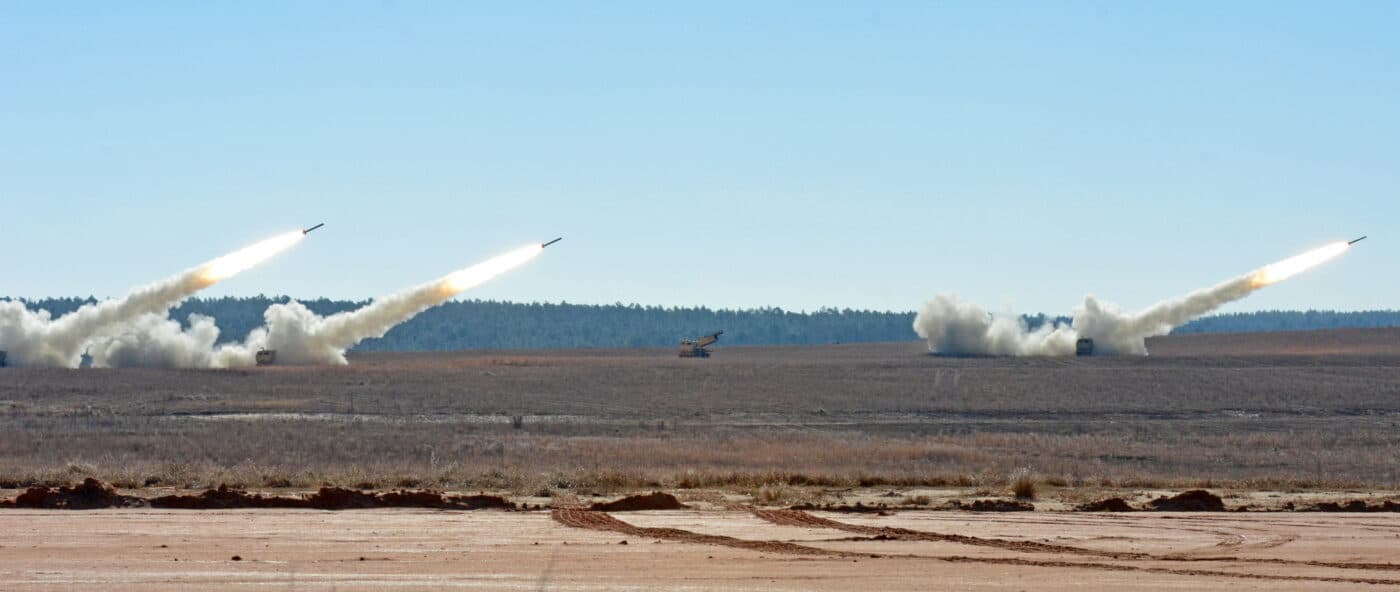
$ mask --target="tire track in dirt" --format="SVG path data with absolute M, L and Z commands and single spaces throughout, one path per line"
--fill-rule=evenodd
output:
M 1277 535 L 1256 543 L 1249 543 L 1244 535 L 1219 528 L 1206 528 L 1191 526 L 1182 526 L 1173 524 L 1169 527 L 1174 531 L 1202 533 L 1211 535 L 1220 539 L 1214 545 L 1177 552 L 1172 555 L 1186 559 L 1195 554 L 1203 554 L 1252 549 L 1272 548 L 1297 540 L 1298 535 L 1291 533 L 1284 535 Z M 1026 518 L 1016 519 L 1001 519 L 993 516 L 979 517 L 979 522 L 1020 526 L 1028 524 L 1058 526 L 1081 526 L 1098 527 L 1105 523 L 1141 529 L 1159 530 L 1160 526 L 1139 524 L 1132 520 L 1107 514 L 1100 514 L 1091 519 L 1039 520 Z M 1237 526 L 1230 526 L 1238 530 L 1265 532 L 1258 529 L 1253 529 Z M 741 510 L 748 510 L 748 506 L 734 505 L 730 509 Z M 1161 519 L 1181 519 L 1175 516 L 1162 516 Z M 1105 552 L 1110 558 L 1112 552 Z
M 1187 557 L 1164 556 L 1156 558 L 1165 561 L 1196 562 L 1239 562 L 1243 563 L 1317 567 L 1377 571 L 1400 571 L 1400 564 L 1390 563 L 1343 562 L 1334 562 L 1315 560 L 1300 560 L 1276 558 L 1244 558 L 1229 556 L 1209 556 Z
M 1149 566 L 1065 561 L 1051 561 L 1014 558 L 998 558 L 955 556 L 926 557 L 949 562 L 972 563 L 983 563 L 1018 566 L 1096 569 L 1109 571 L 1155 573 L 1172 575 L 1278 581 L 1299 581 L 1396 586 L 1400 584 L 1400 579 L 1372 578 L 1357 578 L 1326 576 L 1311 576 L 1266 574 Z M 1335 565 L 1325 565 L 1322 567 L 1338 567 Z
M 1105 551 L 1055 544 L 976 537 L 920 531 L 910 529 L 856 525 L 818 517 L 800 510 L 767 510 L 749 506 L 737 506 L 764 520 L 778 525 L 817 528 L 829 528 L 866 535 L 882 535 L 902 540 L 917 540 L 949 542 L 974 546 L 983 546 L 1021 552 L 1060 553 L 1123 559 L 1193 562 L 1231 562 L 1335 568 L 1380 571 L 1400 571 L 1400 563 L 1335 562 L 1273 558 L 1245 558 L 1233 556 L 1199 556 L 1189 552 L 1160 555 L 1143 553 Z M 1243 535 L 1220 543 L 1221 550 L 1240 550 L 1244 548 L 1268 548 L 1278 546 L 1296 539 L 1297 535 L 1290 534 L 1280 538 L 1255 544 L 1245 544 Z M 1190 529 L 1219 534 L 1225 533 L 1200 529 Z
M 1081 569 L 1105 571 L 1151 573 L 1186 576 L 1278 581 L 1306 581 L 1349 584 L 1400 585 L 1400 579 L 1281 575 L 1091 562 L 1013 558 L 896 554 L 855 553 L 829 550 L 786 542 L 750 540 L 718 535 L 709 535 L 681 529 L 669 528 L 638 527 L 622 521 L 602 512 L 573 508 L 556 508 L 551 511 L 551 517 L 557 522 L 570 527 L 622 533 L 634 536 L 701 544 L 707 544 L 765 552 L 840 558 L 859 557 L 933 560 L 954 563 L 972 563 L 1030 567 Z
M 586 529 L 616 532 L 633 536 L 702 544 L 709 544 L 757 551 L 815 556 L 849 557 L 860 556 L 869 557 L 869 554 L 834 551 L 787 542 L 748 540 L 719 535 L 712 535 L 672 528 L 639 527 L 619 520 L 603 512 L 572 508 L 559 508 L 551 510 L 551 516 L 555 521 L 567 526 Z
M 1246 551 L 1275 548 L 1292 542 L 1300 538 L 1297 534 L 1291 533 L 1280 535 L 1267 535 L 1264 539 L 1257 542 L 1249 542 L 1245 535 L 1235 533 L 1217 532 L 1226 538 L 1212 547 L 1189 549 L 1160 556 L 1159 558 L 1177 560 L 1193 560 L 1197 557 L 1204 556 L 1220 556 L 1210 554 L 1227 553 L 1238 553 Z
M 948 542 L 973 546 L 989 547 L 1021 552 L 1068 554 L 1117 559 L 1146 559 L 1151 557 L 1144 553 L 1105 551 L 1085 548 L 1028 541 L 1019 541 L 923 531 L 893 527 L 875 527 L 840 522 L 815 516 L 804 511 L 783 509 L 775 510 L 762 509 L 744 505 L 744 509 L 761 519 L 774 524 L 810 528 L 826 528 L 873 536 L 882 536 L 902 540 Z

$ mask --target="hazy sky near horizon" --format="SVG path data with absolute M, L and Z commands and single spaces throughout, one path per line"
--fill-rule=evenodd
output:
M 208 295 L 290 294 L 294 297 L 370 298 L 415 285 L 519 245 L 565 236 L 532 264 L 464 296 L 494 299 L 739 307 L 915 309 L 936 293 L 952 292 L 995 309 L 1066 314 L 1087 292 L 1134 310 L 1332 241 L 1371 235 L 1341 260 L 1260 292 L 1226 310 L 1400 308 L 1400 182 L 1400 2 L 539 2 L 291 2 L 0 2 L 0 296 L 118 295 L 277 232 L 327 222 L 296 250 L 207 291 Z

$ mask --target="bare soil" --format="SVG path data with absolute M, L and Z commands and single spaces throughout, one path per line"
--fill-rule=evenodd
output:
M 670 350 L 473 352 L 352 356 L 351 367 L 277 367 L 221 371 L 0 369 L 0 499 L 13 505 L 0 511 L 0 588 L 7 590 L 335 589 L 812 590 L 1037 589 L 1315 590 L 1400 588 L 1400 368 L 1400 330 L 1369 330 L 1233 336 L 1188 336 L 1152 340 L 1147 358 L 1021 359 L 932 357 L 917 343 L 719 349 L 709 360 L 678 360 Z M 1028 474 L 1034 481 L 1034 500 L 1013 499 L 1012 483 Z
M 627 513 L 624 517 L 575 508 L 528 512 L 375 509 L 352 512 L 304 510 L 215 510 L 203 512 L 148 509 L 117 509 L 86 512 L 15 510 L 5 513 L 6 537 L 0 544 L 0 578 L 6 590 L 29 591 L 100 588 L 112 591 L 209 589 L 438 590 L 456 588 L 515 590 L 928 590 L 933 582 L 941 589 L 1038 590 L 1231 590 L 1266 587 L 1271 590 L 1389 589 L 1400 585 L 1400 515 L 1393 514 L 987 513 L 908 511 L 888 515 L 815 513 L 735 507 L 710 506 L 689 510 Z

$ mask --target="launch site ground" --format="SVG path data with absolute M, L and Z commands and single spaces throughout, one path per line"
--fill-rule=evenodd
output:
M 1149 341 L 1150 357 L 948 358 L 927 355 L 923 343 L 718 348 L 710 359 L 679 359 L 671 349 L 511 351 L 352 355 L 349 367 L 272 367 L 231 370 L 0 369 L 0 499 L 10 500 L 29 485 L 61 485 L 96 477 L 138 498 L 199 491 L 222 484 L 278 496 L 295 496 L 326 485 L 383 490 L 402 488 L 500 495 L 539 510 L 183 510 L 128 508 L 84 511 L 1 509 L 0 582 L 14 590 L 66 590 L 98 583 L 111 590 L 242 588 L 370 590 L 447 588 L 604 590 L 657 588 L 809 590 L 930 589 L 1317 589 L 1400 586 L 1400 513 L 1301 512 L 1320 503 L 1359 501 L 1373 507 L 1400 499 L 1400 329 L 1168 337 Z M 1200 488 L 1219 495 L 1231 513 L 1077 513 L 1078 505 L 1117 496 L 1138 509 L 1154 498 Z M 585 510 L 589 504 L 654 490 L 675 494 L 689 509 L 611 513 Z M 977 500 L 1011 501 L 1016 479 L 1034 483 L 1033 512 L 972 512 L 949 508 Z M 885 512 L 827 511 L 859 503 Z
M 303 510 L 180 511 L 176 510 L 10 511 L 3 515 L 7 533 L 0 547 L 0 580 L 12 591 L 100 589 L 114 591 L 237 589 L 298 590 L 656 590 L 1136 590 L 1300 590 L 1389 589 L 1400 584 L 1400 514 L 1135 514 L 904 512 L 883 516 L 729 509 L 710 504 L 703 509 L 605 514 L 580 510 L 526 512 L 402 510 L 325 511 Z M 912 533 L 959 534 L 959 541 L 873 534 L 891 526 Z M 618 521 L 634 528 L 626 532 L 612 531 Z

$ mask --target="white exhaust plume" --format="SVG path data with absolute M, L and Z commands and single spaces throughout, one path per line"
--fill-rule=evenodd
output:
M 482 284 L 533 259 L 543 251 L 541 244 L 530 244 L 450 274 L 436 281 L 384 298 L 357 310 L 321 317 L 297 302 L 273 305 L 265 313 L 266 331 L 256 331 L 248 339 L 241 362 L 247 364 L 258 349 L 276 350 L 278 363 L 295 364 L 346 364 L 345 351 L 365 339 L 382 337 L 393 327 L 462 292 Z
M 254 330 L 242 344 L 215 346 L 219 332 L 211 318 L 192 314 L 189 329 L 182 329 L 177 322 L 157 316 L 145 318 L 130 332 L 98 343 L 93 350 L 94 364 L 100 366 L 221 367 L 254 365 L 257 351 L 264 349 L 276 350 L 278 364 L 347 364 L 345 352 L 364 339 L 381 337 L 394 327 L 464 291 L 482 284 L 535 258 L 544 248 L 539 244 L 531 244 L 450 274 L 440 279 L 376 301 L 357 310 L 321 317 L 299 302 L 272 305 L 264 312 L 266 326 Z
M 929 301 L 916 316 L 913 326 L 917 334 L 928 341 L 930 352 L 949 355 L 1046 356 L 1075 355 L 1077 340 L 1082 337 L 1093 339 L 1098 353 L 1147 355 L 1145 338 L 1167 334 L 1174 328 L 1232 301 L 1240 299 L 1263 287 L 1286 279 L 1340 255 L 1350 249 L 1350 243 L 1338 242 L 1269 265 L 1245 275 L 1173 300 L 1163 301 L 1135 314 L 1125 314 L 1112 304 L 1101 302 L 1090 295 L 1073 313 L 1071 323 L 1046 324 L 1032 331 L 1019 315 L 994 315 L 977 305 L 964 302 L 952 295 L 940 295 Z
M 226 357 L 214 349 L 220 332 L 212 317 L 196 314 L 190 315 L 190 326 L 187 330 L 163 314 L 145 314 L 124 327 L 125 331 L 114 337 L 97 340 L 91 349 L 94 367 L 202 368 L 228 366 Z
M 133 291 L 124 297 L 86 305 L 57 319 L 52 319 L 48 311 L 29 311 L 20 301 L 0 301 L 0 349 L 8 352 L 9 363 L 18 366 L 78 367 L 84 347 L 95 340 L 121 331 L 123 326 L 145 315 L 156 314 L 164 316 L 171 307 L 200 290 L 239 273 L 299 243 L 305 234 L 298 230 L 273 237 L 218 258 L 171 278 Z

